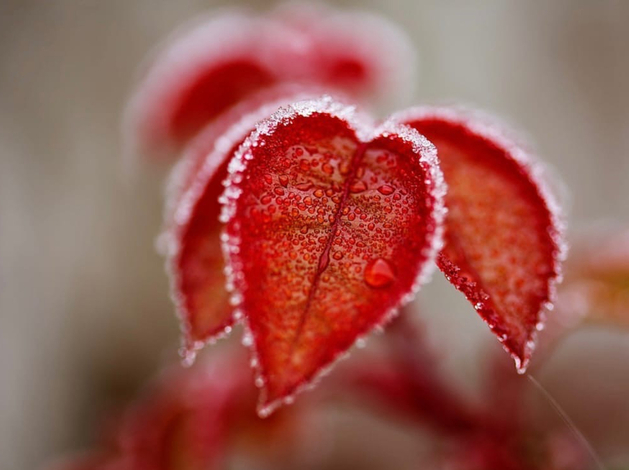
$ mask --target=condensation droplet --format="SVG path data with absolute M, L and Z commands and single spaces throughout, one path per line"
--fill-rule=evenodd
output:
M 396 189 L 391 186 L 387 185 L 383 185 L 377 188 L 380 193 L 384 195 L 388 195 L 392 194 L 395 190 Z
M 390 262 L 382 258 L 378 258 L 368 263 L 365 269 L 364 278 L 365 282 L 371 287 L 376 288 L 380 288 L 388 286 L 394 281 L 396 277 L 394 269 Z
M 355 193 L 359 193 L 363 192 L 368 189 L 367 188 L 367 184 L 363 181 L 357 181 L 353 183 L 352 183 L 349 188 L 350 192 Z

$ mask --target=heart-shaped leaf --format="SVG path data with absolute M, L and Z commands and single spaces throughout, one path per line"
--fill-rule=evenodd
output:
M 234 320 L 228 294 L 225 289 L 224 265 L 220 239 L 222 225 L 219 221 L 220 207 L 218 199 L 224 188 L 222 184 L 227 175 L 227 164 L 239 146 L 254 129 L 258 122 L 270 116 L 282 105 L 314 96 L 316 92 L 293 86 L 281 86 L 247 99 L 225 115 L 211 124 L 190 144 L 181 161 L 173 172 L 169 186 L 170 190 L 165 226 L 165 240 L 168 271 L 170 275 L 172 294 L 182 326 L 183 338 L 183 354 L 188 363 L 192 361 L 197 350 L 206 343 L 231 330 Z
M 563 255 L 563 249 L 556 207 L 541 179 L 539 167 L 524 149 L 484 118 L 445 108 L 419 108 L 399 113 L 395 118 L 416 129 L 436 145 L 448 188 L 445 245 L 438 258 L 438 264 L 448 280 L 465 295 L 514 359 L 518 370 L 524 373 L 534 347 L 535 332 L 543 323 L 542 311 L 551 305 Z
M 229 168 L 230 174 L 223 197 L 225 207 L 221 218 L 227 223 L 224 249 L 228 259 L 230 286 L 235 291 L 232 299 L 245 319 L 248 330 L 244 342 L 253 345 L 257 375 L 256 383 L 263 388 L 258 413 L 265 415 L 309 384 L 360 337 L 387 321 L 399 307 L 410 299 L 426 272 L 440 239 L 443 185 L 433 146 L 412 129 L 389 122 L 376 129 L 352 109 L 327 97 L 319 101 L 305 101 L 283 109 L 261 124 L 238 151 Z

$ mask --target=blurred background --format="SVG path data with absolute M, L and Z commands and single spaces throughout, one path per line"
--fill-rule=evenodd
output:
M 183 22 L 218 5 L 231 3 L 195 0 L 163 1 L 133 0 L 0 0 L 0 467 L 5 470 L 34 469 L 50 456 L 91 445 L 96 425 L 107 412 L 133 396 L 141 384 L 167 360 L 175 357 L 179 330 L 168 295 L 168 282 L 153 243 L 161 225 L 163 172 L 156 170 L 129 175 L 121 158 L 120 116 L 140 62 L 156 43 Z M 473 4 L 464 1 L 374 0 L 337 3 L 380 12 L 407 31 L 418 51 L 421 68 L 414 103 L 452 101 L 475 105 L 498 114 L 527 132 L 539 152 L 563 182 L 556 187 L 568 209 L 572 234 L 595 225 L 612 226 L 629 223 L 629 2 L 608 0 L 595 2 L 566 0 L 545 2 L 486 1 Z M 629 411 L 620 417 L 616 408 L 592 419 L 576 397 L 586 394 L 602 402 L 619 398 L 629 379 L 629 338 L 613 331 L 598 330 L 582 333 L 564 343 L 540 378 L 587 435 L 606 422 L 629 440 Z M 440 279 L 424 289 L 432 340 L 440 346 L 446 368 L 461 386 L 473 388 L 481 359 L 479 344 L 495 341 L 471 308 Z M 400 430 L 378 430 L 401 457 L 407 444 Z M 357 449 L 371 440 L 364 430 L 346 438 Z M 256 8 L 268 6 L 266 1 L 251 4 Z M 592 440 L 599 449 L 608 444 Z

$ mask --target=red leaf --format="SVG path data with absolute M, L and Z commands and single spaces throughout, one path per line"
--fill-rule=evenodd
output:
M 51 470 L 205 470 L 225 468 L 225 459 L 231 454 L 252 454 L 263 460 L 279 459 L 285 461 L 290 458 L 297 442 L 306 441 L 312 425 L 305 407 L 293 408 L 289 412 L 279 413 L 270 420 L 261 420 L 254 412 L 256 390 L 250 382 L 246 366 L 247 358 L 242 354 L 233 354 L 229 351 L 224 351 L 220 358 L 197 362 L 193 367 L 171 366 L 164 370 L 145 392 L 126 408 L 113 429 L 108 429 L 107 436 L 96 449 L 85 454 L 59 460 L 48 466 Z
M 125 126 L 128 150 L 132 153 L 153 157 L 168 157 L 207 124 L 226 110 L 251 94 L 283 80 L 292 80 L 295 73 L 293 69 L 301 67 L 300 53 L 292 45 L 299 42 L 295 32 L 278 22 L 263 18 L 257 18 L 241 11 L 236 10 L 182 29 L 186 33 L 173 35 L 159 50 L 154 60 L 137 85 L 125 114 Z
M 539 167 L 530 162 L 528 153 L 491 125 L 479 118 L 443 108 L 419 108 L 400 113 L 397 118 L 425 135 L 437 147 L 448 190 L 446 205 L 449 211 L 446 220 L 445 246 L 438 258 L 438 264 L 448 280 L 466 296 L 515 360 L 519 373 L 525 371 L 534 347 L 536 329 L 543 324 L 542 310 L 550 305 L 559 276 L 563 247 L 554 203 L 541 182 Z
M 623 327 L 629 327 L 629 228 L 623 230 L 604 233 L 597 233 L 576 243 L 566 264 L 566 279 L 559 296 L 557 308 L 568 316 L 566 326 L 575 326 L 578 319 L 589 323 Z
M 148 391 L 128 409 L 117 435 L 118 453 L 134 463 L 133 468 L 142 469 L 214 469 L 223 468 L 223 460 L 228 449 L 229 427 L 236 410 L 235 406 L 244 396 L 251 395 L 252 391 L 247 385 L 246 375 L 239 372 L 239 365 L 244 365 L 244 361 L 236 360 L 230 356 L 226 361 L 198 364 L 190 370 L 175 366 L 165 370 Z
M 315 93 L 293 86 L 281 86 L 255 96 L 243 102 L 223 117 L 211 124 L 192 142 L 180 163 L 173 173 L 170 184 L 170 201 L 166 216 L 166 249 L 168 270 L 170 274 L 173 297 L 182 326 L 184 353 L 188 362 L 192 361 L 196 351 L 206 343 L 229 331 L 234 322 L 228 295 L 225 289 L 224 265 L 220 239 L 221 225 L 218 220 L 220 209 L 218 198 L 223 190 L 222 182 L 227 177 L 227 164 L 236 150 L 249 133 L 253 131 L 257 122 L 268 117 L 282 105 L 311 96 Z
M 256 383 L 263 388 L 258 412 L 264 416 L 312 382 L 360 337 L 388 320 L 400 305 L 407 302 L 419 285 L 418 280 L 426 271 L 440 237 L 442 185 L 433 147 L 413 130 L 390 122 L 375 130 L 350 108 L 325 98 L 320 101 L 302 102 L 283 109 L 261 125 L 245 142 L 230 165 L 230 177 L 223 197 L 226 204 L 222 217 L 227 222 L 225 250 L 235 292 L 232 298 L 244 315 L 250 331 L 244 339 L 253 346 L 258 375 Z
M 125 114 L 125 125 L 127 153 L 154 158 L 170 157 L 207 124 L 252 94 L 279 83 L 301 83 L 318 85 L 363 99 L 389 101 L 392 96 L 406 96 L 414 83 L 414 55 L 408 39 L 395 26 L 376 16 L 349 12 L 341 13 L 331 9 L 321 9 L 315 14 L 313 9 L 301 5 L 278 11 L 270 15 L 257 17 L 246 12 L 236 10 L 185 26 L 161 47 L 137 84 Z
M 339 10 L 321 5 L 290 3 L 278 6 L 272 16 L 281 20 L 288 26 L 296 29 L 306 35 L 311 46 L 307 61 L 307 80 L 341 91 L 357 99 L 389 105 L 401 102 L 412 94 L 416 79 L 416 54 L 408 37 L 401 29 L 380 15 L 371 14 L 365 11 Z

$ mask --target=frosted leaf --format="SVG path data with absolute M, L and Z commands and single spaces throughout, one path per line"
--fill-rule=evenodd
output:
M 265 415 L 294 395 L 309 387 L 357 341 L 374 328 L 387 322 L 402 304 L 411 300 L 441 244 L 440 229 L 444 212 L 442 200 L 445 190 L 433 146 L 412 129 L 388 121 L 376 128 L 369 118 L 329 97 L 290 104 L 260 123 L 236 153 L 224 194 L 226 202 L 223 209 L 228 237 L 222 248 L 232 269 L 232 281 L 236 290 L 242 294 L 242 310 L 253 337 L 253 353 L 257 360 L 256 375 L 265 379 L 258 413 Z M 394 190 L 378 191 L 385 184 Z
M 449 191 L 445 200 L 449 211 L 446 220 L 445 246 L 438 258 L 438 264 L 448 280 L 465 295 L 513 357 L 520 372 L 525 370 L 534 348 L 536 332 L 543 321 L 544 311 L 554 299 L 556 285 L 561 277 L 560 265 L 566 253 L 562 235 L 563 226 L 557 205 L 545 182 L 541 166 L 531 157 L 530 152 L 501 125 L 483 115 L 451 108 L 425 108 L 412 109 L 399 113 L 393 118 L 418 130 L 436 145 Z

